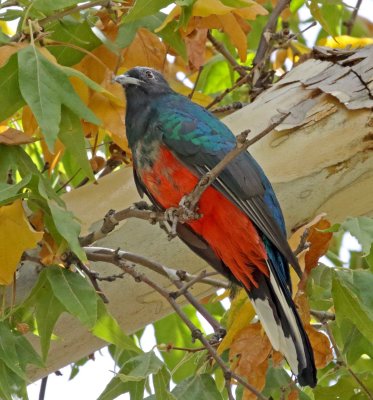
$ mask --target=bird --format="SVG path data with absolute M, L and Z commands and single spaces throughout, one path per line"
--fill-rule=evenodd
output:
M 288 244 L 283 214 L 272 187 L 263 170 L 249 152 L 245 151 L 232 160 L 204 192 L 198 202 L 198 211 L 200 218 L 177 224 L 177 235 L 189 248 L 232 282 L 241 286 L 246 290 L 258 317 L 274 349 L 283 353 L 300 386 L 314 387 L 317 382 L 313 351 L 292 298 L 289 264 L 299 271 L 299 264 Z M 159 71 L 146 67 L 135 67 L 115 77 L 115 81 L 123 86 L 127 103 L 125 121 L 127 140 L 132 153 L 134 178 L 139 193 L 142 197 L 146 195 L 158 210 L 167 210 L 177 206 L 190 193 L 198 182 L 236 146 L 236 138 L 226 125 L 211 113 L 188 98 L 172 90 L 165 78 Z

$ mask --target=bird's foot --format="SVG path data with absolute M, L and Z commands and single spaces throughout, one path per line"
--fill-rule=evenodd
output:
M 188 197 L 184 196 L 181 200 L 178 207 L 170 207 L 166 209 L 164 214 L 166 219 L 171 225 L 171 229 L 168 236 L 170 240 L 177 236 L 176 229 L 178 223 L 186 223 L 200 218 L 201 216 L 200 214 L 190 208 L 189 205 Z

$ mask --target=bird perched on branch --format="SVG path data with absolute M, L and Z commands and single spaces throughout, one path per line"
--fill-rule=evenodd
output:
M 261 168 L 248 152 L 243 152 L 229 163 L 216 179 L 203 193 L 198 203 L 200 218 L 177 224 L 177 234 L 192 250 L 225 276 L 244 287 L 274 348 L 283 353 L 300 385 L 314 387 L 316 383 L 316 370 L 311 346 L 291 297 L 291 286 L 288 263 L 299 269 L 299 265 L 287 242 L 283 215 L 270 183 Z M 213 115 L 187 98 L 173 91 L 160 73 L 150 68 L 136 67 L 117 77 L 116 81 L 123 86 L 127 98 L 126 131 L 128 140 L 133 156 L 134 175 L 139 194 L 148 196 L 154 205 L 163 210 L 179 206 L 180 201 L 193 190 L 199 179 L 212 169 L 222 158 L 236 146 L 235 137 L 228 128 Z

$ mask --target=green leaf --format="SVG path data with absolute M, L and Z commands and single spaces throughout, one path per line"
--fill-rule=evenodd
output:
M 11 370 L 17 375 L 21 378 L 25 380 L 27 379 L 24 369 L 22 368 L 18 359 L 18 355 L 16 347 L 16 337 L 11 331 L 9 326 L 5 322 L 0 321 L 0 360 Z
M 225 90 L 233 84 L 233 82 L 231 78 L 230 69 L 222 55 L 217 55 L 212 57 L 211 57 L 204 67 L 200 75 L 197 85 L 197 90 L 201 90 L 206 94 L 215 94 L 221 91 Z
M 56 297 L 50 284 L 47 280 L 46 273 L 43 271 L 35 288 L 32 295 L 32 302 L 35 309 L 35 317 L 37 324 L 38 332 L 40 339 L 41 348 L 43 360 L 46 360 L 50 346 L 50 342 L 55 325 L 60 316 L 66 309 Z
M 172 391 L 173 396 L 178 400 L 202 399 L 205 400 L 221 400 L 223 399 L 221 395 L 216 386 L 215 382 L 209 374 L 202 374 L 190 377 L 179 383 Z
M 366 255 L 370 253 L 371 248 L 373 241 L 373 219 L 368 217 L 362 216 L 363 217 L 349 218 L 341 225 L 343 229 L 350 232 L 359 242 L 362 246 L 362 250 Z
M 56 297 L 69 313 L 78 318 L 82 323 L 90 328 L 94 326 L 97 320 L 97 295 L 95 291 L 88 281 L 79 274 L 59 267 L 48 267 L 45 271 L 46 276 L 52 288 L 53 292 Z
M 77 163 L 87 176 L 90 180 L 94 180 L 94 177 L 91 166 L 88 160 L 86 148 L 86 144 L 80 120 L 75 114 L 66 107 L 62 106 L 62 116 L 61 120 L 60 129 L 58 136 L 61 141 L 65 146 L 71 153 Z
M 305 0 L 292 0 L 290 4 L 290 9 L 291 13 L 295 13 L 298 9 L 304 5 Z
M 367 354 L 373 360 L 373 343 L 363 336 L 356 326 L 348 319 L 343 319 L 345 320 L 340 321 L 336 328 L 332 330 L 334 334 L 336 329 L 338 328 L 340 338 L 342 343 L 340 345 L 343 354 L 346 358 L 348 365 L 351 366 L 357 362 L 363 354 Z M 336 333 L 334 337 L 337 337 Z
M 359 331 L 370 341 L 373 336 L 373 295 L 372 291 L 373 283 L 373 275 L 371 272 L 362 270 L 358 271 L 339 271 L 334 271 L 332 292 L 333 296 L 336 314 L 336 320 L 340 326 L 342 319 L 348 319 L 353 322 Z
M 157 343 L 171 343 L 175 346 L 180 347 L 198 347 L 199 343 L 192 343 L 190 330 L 176 314 L 172 314 L 154 323 L 155 336 Z M 165 361 L 169 369 L 174 370 L 179 364 L 183 366 L 172 373 L 172 378 L 175 382 L 179 382 L 192 374 L 195 369 L 194 358 L 191 352 L 184 357 L 184 353 L 181 351 L 171 351 L 169 352 L 162 352 L 162 357 Z M 195 311 L 190 305 L 182 309 L 198 328 L 202 329 Z
M 64 43 L 60 45 L 48 45 L 47 47 L 50 52 L 55 56 L 58 63 L 64 65 L 70 66 L 78 63 L 86 54 L 83 50 L 91 51 L 100 46 L 102 42 L 93 32 L 88 22 L 84 20 L 85 21 L 78 20 L 68 15 L 67 17 L 49 24 L 45 27 L 45 31 L 50 32 L 49 39 Z M 81 48 L 81 50 L 67 46 L 70 45 Z
M 158 373 L 164 365 L 162 361 L 157 357 L 153 351 L 141 354 L 127 361 L 124 365 L 130 363 L 132 368 L 126 373 L 119 373 L 118 375 L 120 379 L 124 382 L 133 381 L 137 382 L 146 379 L 149 375 Z
M 176 398 L 169 392 L 170 374 L 164 365 L 158 372 L 153 375 L 153 382 L 155 394 L 155 399 L 158 400 L 176 400 Z
M 34 0 L 33 3 L 33 7 L 47 14 L 52 12 L 53 11 L 70 7 L 75 5 L 79 3 L 81 1 L 79 0 L 52 0 L 54 1 L 46 0 Z
M 136 353 L 141 353 L 141 349 L 136 346 L 132 338 L 124 334 L 122 330 L 119 326 L 117 322 L 109 313 L 101 299 L 98 299 L 97 320 L 95 324 L 92 329 L 92 333 L 96 336 L 110 343 L 115 344 L 119 348 L 132 351 Z
M 122 18 L 122 23 L 128 23 L 149 15 L 155 14 L 157 12 L 161 9 L 167 6 L 173 2 L 172 0 L 136 0 L 134 5 L 126 15 Z
M 9 368 L 8 369 L 7 365 L 0 360 L 0 383 L 1 381 L 0 390 L 0 398 L 3 400 L 8 400 L 21 399 L 28 400 L 25 380 L 21 378 Z
M 0 44 L 6 44 L 10 42 L 10 37 L 3 32 L 2 31 L 0 26 Z
M 63 104 L 79 117 L 83 118 L 92 123 L 99 124 L 100 122 L 90 109 L 87 108 L 76 93 L 63 70 L 46 59 L 35 46 L 29 46 L 18 52 L 19 68 L 19 82 L 22 95 L 29 105 L 45 136 L 45 139 L 49 149 L 53 152 L 54 148 L 54 143 L 58 134 L 61 117 L 61 105 Z
M 319 0 L 310 0 L 309 4 L 308 2 L 307 4 L 310 10 L 311 14 L 316 21 L 319 22 L 322 27 L 329 35 L 334 36 L 333 32 L 331 28 L 325 19 L 323 15 L 319 6 Z
M 28 364 L 32 364 L 40 368 L 45 368 L 45 365 L 39 355 L 34 349 L 28 340 L 23 335 L 18 335 L 15 340 L 16 350 L 18 356 L 18 360 L 22 368 L 25 370 Z
M 145 381 L 143 380 L 139 382 L 123 382 L 117 374 L 108 384 L 103 392 L 99 396 L 98 400 L 110 400 L 114 399 L 120 395 L 124 393 L 130 393 L 130 399 L 137 399 L 142 400 L 144 392 L 145 385 Z M 137 355 L 133 351 L 123 350 L 115 357 L 113 357 L 120 367 L 123 362 L 123 365 L 120 370 L 119 373 L 127 374 L 132 368 L 132 363 L 127 361 L 134 358 L 133 357 Z M 109 351 L 113 350 L 113 346 L 109 346 Z
M 17 53 L 11 56 L 6 64 L 0 68 L 0 122 L 6 119 L 12 115 L 22 107 L 26 103 L 22 96 L 19 88 L 18 75 L 18 68 Z
M 310 303 L 311 308 L 318 310 L 328 311 L 332 307 L 333 303 L 331 290 L 332 286 L 333 271 L 330 267 L 320 264 L 312 270 L 307 284 L 307 292 Z
M 16 184 L 9 184 L 0 182 L 0 205 L 3 205 L 8 203 L 12 201 L 16 198 L 19 197 L 18 194 L 23 188 L 27 186 L 31 179 L 31 175 L 28 175 L 19 182 Z
M 85 260 L 86 256 L 84 251 L 81 247 L 79 242 L 80 226 L 74 218 L 73 214 L 52 201 L 48 201 L 48 203 L 55 226 L 60 235 L 64 238 L 70 247 L 71 251 L 81 260 Z

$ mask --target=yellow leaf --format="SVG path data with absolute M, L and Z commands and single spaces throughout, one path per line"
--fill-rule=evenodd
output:
M 357 38 L 346 35 L 340 35 L 342 36 L 337 36 L 333 38 L 331 37 L 325 38 L 318 41 L 318 45 L 334 48 L 345 48 L 349 46 L 352 48 L 357 48 L 364 47 L 368 45 L 373 44 L 373 38 Z
M 232 343 L 235 339 L 237 335 L 243 328 L 247 327 L 255 315 L 254 309 L 249 299 L 245 290 L 241 289 L 237 295 L 232 301 L 230 309 L 228 313 L 227 326 L 227 333 L 217 349 L 219 354 L 223 353 L 226 349 L 230 347 Z
M 242 62 L 246 61 L 247 41 L 246 32 L 242 29 L 238 29 L 239 25 L 233 13 L 225 15 L 217 16 L 222 25 L 225 32 L 228 36 L 233 45 L 237 48 L 238 54 Z
M 22 200 L 17 200 L 9 205 L 0 207 L 0 219 L 1 223 L 0 236 L 0 284 L 5 285 L 9 285 L 13 280 L 13 276 L 22 255 L 25 250 L 36 247 L 35 246 L 41 239 L 44 233 L 35 231 L 27 220 L 22 204 Z
M 22 118 L 22 126 L 25 134 L 29 136 L 32 136 L 38 128 L 38 124 L 29 106 L 27 105 L 23 107 Z
M 5 34 L 10 36 L 14 35 L 15 31 L 11 27 L 6 21 L 0 21 L 0 30 Z

